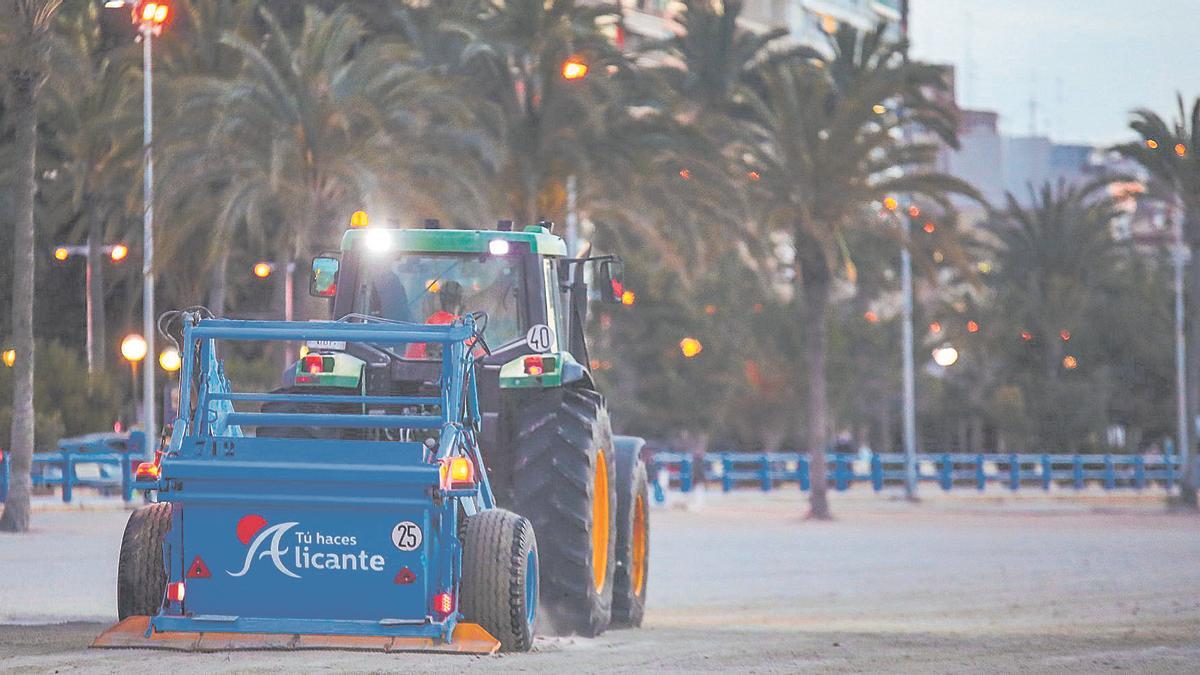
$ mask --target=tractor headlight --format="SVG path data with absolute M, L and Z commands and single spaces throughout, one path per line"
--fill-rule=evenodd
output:
M 365 245 L 370 252 L 381 253 L 389 251 L 392 247 L 392 238 L 390 233 L 386 230 L 368 229 L 365 234 Z

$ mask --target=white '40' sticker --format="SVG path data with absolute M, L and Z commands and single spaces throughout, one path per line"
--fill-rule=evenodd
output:
M 538 353 L 545 353 L 551 351 L 553 346 L 554 334 L 553 330 L 546 324 L 538 324 L 531 327 L 527 333 L 526 338 L 526 342 L 530 349 Z

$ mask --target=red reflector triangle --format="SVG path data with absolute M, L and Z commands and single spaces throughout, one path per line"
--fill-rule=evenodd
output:
M 407 567 L 403 567 L 397 574 L 394 579 L 394 584 L 410 584 L 414 582 L 416 578 L 415 574 Z
M 202 559 L 197 555 L 194 559 L 186 575 L 187 578 L 211 578 L 211 573 L 209 569 Z

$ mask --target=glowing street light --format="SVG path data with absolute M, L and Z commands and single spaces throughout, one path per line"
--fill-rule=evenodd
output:
M 10 368 L 14 366 L 16 359 L 16 353 L 15 349 L 9 349 L 2 352 L 2 359 L 5 366 Z
M 146 358 L 148 347 L 147 342 L 141 335 L 135 334 L 128 334 L 122 341 L 120 347 L 121 353 L 124 358 L 131 363 L 136 363 L 141 361 Z
M 933 350 L 932 355 L 935 363 L 943 368 L 953 366 L 957 361 L 959 357 L 959 351 L 951 346 L 944 346 Z
M 256 263 L 253 267 L 253 274 L 260 279 L 264 279 L 270 276 L 273 270 L 273 268 L 271 264 L 265 261 Z
M 681 352 L 685 358 L 692 358 L 702 353 L 703 347 L 700 341 L 693 337 L 685 337 L 680 341 L 679 345 Z
M 127 257 L 129 250 L 127 246 L 123 244 L 117 244 L 112 246 L 109 255 L 112 261 L 119 262 L 123 260 Z
M 55 248 L 53 254 L 55 259 L 59 261 L 66 261 L 70 254 L 69 248 L 65 247 L 60 246 L 60 247 Z
M 177 372 L 181 368 L 182 362 L 181 356 L 178 350 L 173 347 L 168 347 L 159 354 L 158 361 L 161 368 L 165 371 L 171 373 Z

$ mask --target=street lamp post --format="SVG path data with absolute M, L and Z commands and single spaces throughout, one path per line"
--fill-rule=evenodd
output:
M 1184 271 L 1190 257 L 1190 252 L 1180 237 L 1172 252 L 1174 268 L 1175 355 L 1177 398 L 1177 420 L 1178 448 L 1177 453 L 1182 471 L 1183 489 L 1186 489 L 1190 456 L 1190 434 L 1188 414 L 1186 359 Z
M 153 229 L 154 184 L 152 144 L 153 140 L 153 70 L 152 47 L 155 24 L 143 20 L 140 27 L 143 41 L 144 93 L 144 179 L 143 183 L 144 201 L 143 236 L 143 329 L 149 353 L 154 353 L 155 330 L 154 319 Z M 143 407 L 144 429 L 147 440 L 146 447 L 149 454 L 157 436 L 155 382 L 154 368 L 146 368 L 143 373 L 144 383 Z
M 291 322 L 294 318 L 294 306 L 295 302 L 294 281 L 296 266 L 295 261 L 287 261 L 283 266 L 283 277 L 282 281 L 283 297 L 283 315 L 284 321 Z M 263 260 L 256 263 L 252 268 L 252 272 L 257 278 L 265 280 L 272 276 L 280 265 L 276 262 Z M 285 345 L 283 352 L 283 368 L 288 368 L 293 362 L 290 346 Z
M 888 196 L 883 203 L 885 211 L 893 216 L 901 230 L 902 344 L 903 391 L 903 443 L 905 462 L 905 497 L 910 500 L 917 500 L 917 472 L 916 455 L 915 382 L 913 311 L 914 304 L 911 255 L 911 220 L 919 211 L 915 204 L 909 207 L 909 212 L 905 214 L 896 213 L 900 202 L 894 197 Z
M 121 354 L 131 366 L 132 388 L 132 393 L 136 404 L 137 398 L 137 378 L 139 363 L 144 360 L 149 352 L 147 340 L 142 336 L 135 334 L 129 334 L 122 341 L 120 346 Z M 143 416 L 145 413 L 145 400 L 147 392 L 143 390 Z M 152 367 L 144 369 L 153 371 Z
M 94 322 L 95 318 L 93 290 L 93 273 L 90 247 L 86 245 L 57 246 L 53 253 L 55 259 L 61 262 L 65 261 L 72 256 L 83 256 L 87 261 L 85 275 L 85 320 L 87 368 L 89 375 L 95 373 L 95 365 L 96 343 Z M 114 262 L 120 262 L 128 256 L 128 247 L 123 244 L 115 244 L 100 247 L 99 252 L 104 254 Z

